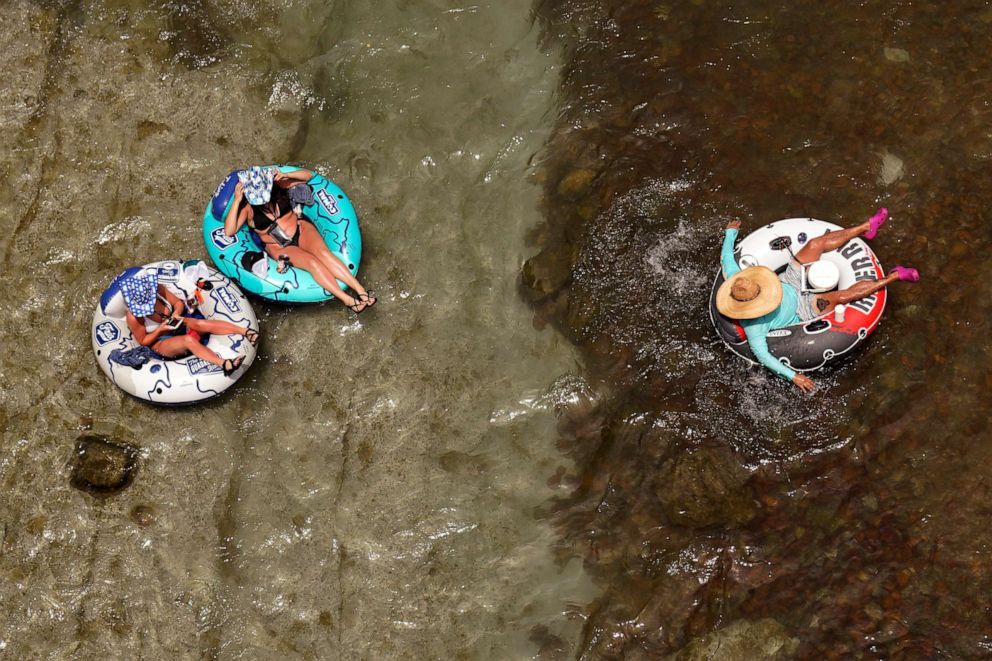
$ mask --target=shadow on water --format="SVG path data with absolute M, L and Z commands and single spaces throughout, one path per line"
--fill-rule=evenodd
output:
M 559 477 L 573 489 L 547 508 L 561 535 L 560 557 L 581 557 L 606 593 L 589 608 L 581 655 L 593 658 L 637 658 L 675 651 L 720 629 L 740 643 L 742 631 L 770 643 L 756 656 L 841 657 L 864 654 L 915 658 L 988 655 L 989 553 L 992 536 L 980 523 L 987 516 L 989 337 L 992 287 L 980 274 L 989 273 L 988 168 L 992 152 L 989 99 L 992 10 L 977 1 L 948 6 L 896 3 L 675 3 L 555 0 L 538 5 L 548 41 L 565 45 L 570 59 L 562 74 L 562 110 L 542 164 L 546 222 L 533 234 L 540 251 L 522 269 L 522 292 L 535 306 L 537 322 L 553 324 L 585 351 L 592 380 L 604 395 L 561 412 L 560 446 L 577 460 L 575 474 Z M 893 218 L 874 244 L 884 263 L 919 266 L 924 283 L 895 286 L 883 324 L 856 362 L 816 375 L 820 390 L 811 397 L 730 355 L 711 331 L 706 304 L 723 228 L 729 218 L 742 217 L 746 231 L 776 218 L 811 215 L 847 225 L 862 220 L 879 206 L 889 206 Z

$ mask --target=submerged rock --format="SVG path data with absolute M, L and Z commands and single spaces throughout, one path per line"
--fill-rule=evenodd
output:
M 751 489 L 746 485 L 749 475 L 731 455 L 716 448 L 698 448 L 668 460 L 662 465 L 655 489 L 666 516 L 671 523 L 696 528 L 718 525 L 740 526 L 752 519 L 758 510 Z
M 904 163 L 902 159 L 886 150 L 880 154 L 881 160 L 881 164 L 877 181 L 880 185 L 887 186 L 892 184 L 902 178 L 905 172 Z
M 706 661 L 718 659 L 746 659 L 750 661 L 769 661 L 790 658 L 798 646 L 798 640 L 788 636 L 784 627 L 774 619 L 768 618 L 756 621 L 739 620 L 693 641 L 668 658 L 669 661 Z
M 136 524 L 141 527 L 147 527 L 155 523 L 155 511 L 151 506 L 145 505 L 136 505 L 130 512 L 130 519 Z
M 889 61 L 899 63 L 910 62 L 910 55 L 905 49 L 886 47 L 883 50 L 885 58 Z
M 577 198 L 588 189 L 589 185 L 595 180 L 597 173 L 590 169 L 583 168 L 574 170 L 562 178 L 557 187 L 557 191 L 560 196 L 570 199 Z
M 75 488 L 95 495 L 106 496 L 115 494 L 125 489 L 132 483 L 138 467 L 138 449 L 126 443 L 116 442 L 103 435 L 88 435 L 77 438 L 76 449 L 71 471 L 71 485 Z
M 538 300 L 553 294 L 562 288 L 568 281 L 571 275 L 572 265 L 575 255 L 565 246 L 557 246 L 544 250 L 526 261 L 522 270 L 522 283 L 528 296 L 532 300 Z

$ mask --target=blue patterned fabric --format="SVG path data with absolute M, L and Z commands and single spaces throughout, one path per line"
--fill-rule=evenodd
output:
M 238 172 L 238 177 L 244 188 L 244 192 L 249 204 L 254 205 L 266 204 L 271 198 L 271 192 L 275 174 L 275 170 L 272 168 L 253 166 L 247 170 Z
M 314 198 L 313 191 L 309 185 L 305 184 L 298 184 L 288 189 L 288 195 L 292 205 L 297 206 L 297 205 L 308 206 L 314 204 Z
M 115 349 L 108 355 L 108 360 L 126 366 L 137 368 L 154 359 L 162 359 L 164 358 L 149 347 L 143 346 L 138 346 L 127 350 Z
M 154 313 L 157 290 L 157 270 L 152 269 L 141 271 L 121 281 L 120 287 L 128 307 L 136 317 L 145 317 Z

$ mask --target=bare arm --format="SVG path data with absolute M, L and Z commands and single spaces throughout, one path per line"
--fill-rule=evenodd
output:
M 161 335 L 169 329 L 165 324 L 160 324 L 150 333 L 146 332 L 143 320 L 136 317 L 128 310 L 126 314 L 126 318 L 127 324 L 135 339 L 141 346 L 151 346 L 158 342 Z
M 281 172 L 275 175 L 274 182 L 284 188 L 290 188 L 300 183 L 304 183 L 310 180 L 315 175 L 312 171 L 305 169 L 299 169 L 289 172 Z
M 174 309 L 171 315 L 171 320 L 179 320 L 183 317 L 183 313 L 185 308 L 185 302 L 180 298 L 174 295 L 169 289 L 162 285 L 158 285 L 158 293 L 164 296 Z M 175 323 L 172 323 L 173 327 L 175 327 Z
M 244 186 L 240 182 L 235 186 L 234 196 L 224 220 L 224 231 L 226 236 L 234 236 L 246 221 L 250 212 L 250 206 L 241 204 L 244 198 Z

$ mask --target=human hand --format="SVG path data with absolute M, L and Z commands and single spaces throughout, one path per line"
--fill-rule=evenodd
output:
M 812 392 L 816 386 L 812 379 L 802 374 L 798 373 L 791 379 L 793 383 L 805 392 Z
M 239 199 L 243 197 L 244 193 L 244 184 L 239 181 L 236 185 L 234 191 L 235 197 Z
M 731 221 L 727 224 L 726 229 L 732 229 L 739 230 L 741 226 L 741 221 L 738 219 L 736 219 Z

